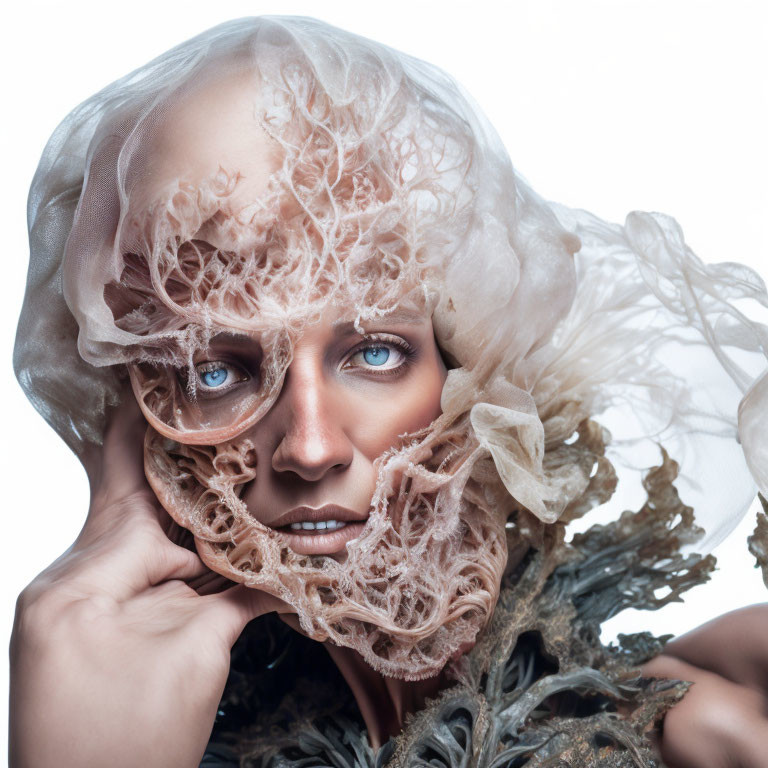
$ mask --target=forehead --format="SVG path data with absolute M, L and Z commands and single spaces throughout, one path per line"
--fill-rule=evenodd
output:
M 131 205 L 137 212 L 167 198 L 180 181 L 195 187 L 212 178 L 223 168 L 240 176 L 227 203 L 235 211 L 265 196 L 271 175 L 279 169 L 282 161 L 281 147 L 263 128 L 260 121 L 262 92 L 256 75 L 247 70 L 234 73 L 209 74 L 205 80 L 180 94 L 165 106 L 161 115 L 149 125 L 141 137 L 142 147 L 133 170 L 136 181 L 131 193 Z
M 343 299 L 345 315 L 368 321 L 402 303 L 408 294 L 423 287 L 422 263 L 413 257 L 418 239 L 411 230 L 413 217 L 406 197 L 392 192 L 399 176 L 380 173 L 370 151 L 354 142 L 346 149 L 320 131 L 292 120 L 278 130 L 273 119 L 274 96 L 250 69 L 235 73 L 215 72 L 167 101 L 167 105 L 136 133 L 138 150 L 129 164 L 133 173 L 127 215 L 121 224 L 118 246 L 123 264 L 122 273 L 107 285 L 104 294 L 117 326 L 145 338 L 172 329 L 177 336 L 184 333 L 184 348 L 201 347 L 218 331 L 246 333 L 285 330 L 292 334 L 329 299 Z M 268 133 L 275 129 L 280 141 Z
M 362 318 L 353 305 L 344 303 L 329 303 L 312 313 L 308 313 L 300 309 L 287 310 L 282 327 L 286 324 L 295 327 L 291 336 L 292 342 L 306 341 L 312 343 L 319 341 L 343 339 L 380 330 L 412 329 L 414 332 L 432 328 L 430 308 L 413 301 L 407 300 L 385 312 Z M 258 332 L 236 331 L 225 329 L 211 338 L 211 346 L 217 349 L 230 348 L 247 351 L 253 349 L 254 345 L 259 343 L 262 333 L 279 329 L 264 327 Z

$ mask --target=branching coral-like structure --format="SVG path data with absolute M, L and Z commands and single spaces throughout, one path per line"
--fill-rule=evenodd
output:
M 467 300 L 465 258 L 480 246 L 470 238 L 482 225 L 494 233 L 494 302 L 508 304 L 521 273 L 509 234 L 485 214 L 493 186 L 479 180 L 491 168 L 476 152 L 478 124 L 464 105 L 458 114 L 403 70 L 396 56 L 356 43 L 356 68 L 366 74 L 341 84 L 304 65 L 305 52 L 291 45 L 277 53 L 267 46 L 256 50 L 257 119 L 249 129 L 271 150 L 262 154 L 272 171 L 257 200 L 241 205 L 238 196 L 248 172 L 241 167 L 189 182 L 172 179 L 164 195 L 137 210 L 128 207 L 119 232 L 118 278 L 106 283 L 103 296 L 117 328 L 141 340 L 119 352 L 129 369 L 134 391 L 150 424 L 146 445 L 146 472 L 154 491 L 177 522 L 194 533 L 202 559 L 216 572 L 281 597 L 295 607 L 305 633 L 357 649 L 375 669 L 413 680 L 435 674 L 462 645 L 472 642 L 491 614 L 508 552 L 503 528 L 512 511 L 536 502 L 534 490 L 515 499 L 500 480 L 488 447 L 474 435 L 478 421 L 493 431 L 495 414 L 467 411 L 478 388 L 524 412 L 518 460 L 540 462 L 542 430 L 535 427 L 535 407 L 529 395 L 497 375 L 513 358 L 490 314 L 489 295 L 479 304 Z M 435 318 L 442 348 L 459 363 L 454 376 L 463 391 L 428 429 L 408 437 L 377 460 L 378 480 L 365 530 L 341 559 L 293 554 L 279 532 L 258 522 L 242 501 L 243 490 L 256 476 L 255 454 L 249 435 L 278 395 L 297 334 L 330 304 L 342 307 L 362 331 L 365 321 L 408 306 Z M 193 357 L 219 333 L 246 335 L 258 349 L 252 379 L 232 397 L 212 404 L 196 392 Z M 551 297 L 571 292 L 573 238 L 559 228 L 547 210 L 520 198 L 551 225 L 548 231 L 520 233 L 559 276 L 544 280 L 543 263 L 532 264 L 532 279 Z M 179 112 L 212 97 L 199 85 L 179 98 Z M 493 353 L 476 366 L 465 354 L 486 341 Z M 566 304 L 562 304 L 537 330 L 547 334 Z M 510 167 L 503 165 L 492 171 L 501 187 Z M 102 352 L 115 346 L 92 342 Z
M 271 674 L 266 668 L 241 677 L 242 664 L 253 663 L 252 645 L 264 648 L 264 626 L 255 622 L 233 651 L 233 665 L 214 734 L 214 745 L 240 755 L 241 766 L 272 768 L 306 765 L 354 768 L 412 768 L 419 766 L 498 768 L 567 765 L 577 768 L 643 768 L 660 765 L 649 736 L 665 711 L 682 697 L 688 684 L 677 681 L 643 679 L 638 666 L 659 653 L 665 643 L 647 634 L 620 637 L 620 645 L 603 646 L 599 639 L 601 623 L 627 607 L 653 610 L 678 599 L 688 589 L 707 580 L 714 566 L 714 558 L 680 554 L 680 548 L 700 540 L 702 531 L 694 525 L 692 509 L 681 502 L 674 486 L 678 465 L 663 452 L 663 462 L 644 476 L 646 503 L 636 512 L 628 511 L 607 526 L 596 525 L 565 543 L 561 524 L 545 527 L 537 547 L 505 576 L 493 618 L 475 647 L 450 666 L 454 682 L 408 721 L 402 733 L 375 752 L 362 729 L 344 710 L 337 695 L 323 702 L 322 686 L 297 683 L 282 699 L 264 708 L 265 696 L 259 689 L 261 676 Z M 598 498 L 610 494 L 615 478 L 610 463 L 602 460 L 588 487 L 570 508 L 585 510 Z M 603 459 L 605 432 L 592 422 L 582 423 L 576 450 L 591 460 Z M 521 518 L 507 529 L 513 538 Z
M 282 597 L 296 607 L 305 632 L 316 639 L 325 639 L 357 649 L 373 667 L 392 675 L 410 677 L 434 675 L 461 643 L 472 641 L 491 613 L 507 554 L 502 507 L 491 508 L 483 488 L 470 475 L 479 471 L 478 458 L 462 444 L 471 439 L 464 429 L 446 430 L 444 443 L 435 447 L 423 440 L 419 451 L 396 452 L 387 459 L 403 477 L 392 501 L 383 496 L 375 503 L 362 534 L 350 546 L 342 563 L 330 556 L 299 555 L 291 551 L 280 532 L 256 522 L 240 499 L 242 488 L 255 476 L 247 439 L 214 448 L 182 445 L 166 448 L 167 440 L 151 430 L 146 441 L 147 475 L 159 498 L 180 524 L 196 533 L 199 554 L 214 571 Z M 452 499 L 457 487 L 464 498 Z
M 768 514 L 766 514 L 768 507 L 765 497 L 760 494 L 759 497 L 763 508 L 763 512 L 758 512 L 757 519 L 757 523 L 754 532 L 748 539 L 749 552 L 756 558 L 756 566 L 761 568 L 764 583 L 768 586 Z
M 595 481 L 606 458 L 594 457 L 575 433 L 585 418 L 600 415 L 613 434 L 612 460 L 622 477 L 635 477 L 654 460 L 658 440 L 682 463 L 678 485 L 714 544 L 747 507 L 760 474 L 764 430 L 755 427 L 768 402 L 768 378 L 755 388 L 753 379 L 765 367 L 768 332 L 742 312 L 747 299 L 768 306 L 763 280 L 740 264 L 704 265 L 689 249 L 675 220 L 660 214 L 631 213 L 624 226 L 544 201 L 514 172 L 503 144 L 475 104 L 451 78 L 433 66 L 311 19 L 266 17 L 236 20 L 203 33 L 101 91 L 74 110 L 49 141 L 32 186 L 29 213 L 32 259 L 15 354 L 17 375 L 33 402 L 81 457 L 101 441 L 107 409 L 117 403 L 125 368 L 149 426 L 145 447 L 146 475 L 175 521 L 191 531 L 205 563 L 228 578 L 274 593 L 294 606 L 308 635 L 356 648 L 378 671 L 411 679 L 429 676 L 489 622 L 507 556 L 505 525 L 515 522 L 515 547 L 542 546 L 548 525 L 560 526 L 608 497 Z M 249 512 L 242 499 L 256 467 L 250 440 L 279 394 L 297 337 L 329 306 L 344 309 L 361 333 L 367 321 L 407 307 L 431 317 L 438 346 L 452 366 L 441 394 L 441 417 L 380 456 L 368 524 L 342 558 L 297 556 Z M 248 347 L 248 381 L 214 403 L 197 390 L 193 361 L 221 335 Z

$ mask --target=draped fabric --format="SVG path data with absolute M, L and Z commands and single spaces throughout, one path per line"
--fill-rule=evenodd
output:
M 545 527 L 569 523 L 596 467 L 573 445 L 586 418 L 597 418 L 614 435 L 608 449 L 622 488 L 639 487 L 640 472 L 658 461 L 661 444 L 680 465 L 678 488 L 707 534 L 697 547 L 710 549 L 737 523 L 759 487 L 768 493 L 766 462 L 766 327 L 755 320 L 754 308 L 768 305 L 765 283 L 751 269 L 732 261 L 706 265 L 691 252 L 675 219 L 657 213 L 631 212 L 622 226 L 540 198 L 512 167 L 506 148 L 478 107 L 455 81 L 436 67 L 310 18 L 257 17 L 226 22 L 168 51 L 80 104 L 59 125 L 44 150 L 29 196 L 30 269 L 14 354 L 16 375 L 32 403 L 79 456 L 101 441 L 107 407 L 116 403 L 127 371 L 148 422 L 146 466 L 151 485 L 175 520 L 194 533 L 203 560 L 217 572 L 281 596 L 297 608 L 305 633 L 355 648 L 386 675 L 426 677 L 483 628 L 491 616 L 506 558 L 505 526 L 513 522 L 522 540 L 536 543 Z M 346 306 L 358 324 L 406 305 L 430 312 L 441 351 L 453 363 L 441 396 L 442 415 L 405 447 L 383 455 L 367 528 L 345 562 L 299 560 L 248 513 L 239 496 L 252 477 L 247 436 L 277 397 L 298 334 L 329 301 Z M 258 338 L 264 351 L 260 377 L 225 412 L 208 410 L 188 383 L 192 357 L 220 332 Z M 390 579 L 386 600 L 372 587 L 382 566 L 402 579 Z M 598 499 L 614 517 L 625 501 Z

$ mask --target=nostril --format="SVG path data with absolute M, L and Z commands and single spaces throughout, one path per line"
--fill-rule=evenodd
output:
M 354 454 L 351 445 L 345 437 L 331 440 L 325 439 L 317 435 L 313 435 L 311 441 L 300 441 L 286 436 L 273 454 L 271 465 L 275 472 L 291 474 L 307 482 L 316 482 L 332 471 L 341 471 L 350 465 Z

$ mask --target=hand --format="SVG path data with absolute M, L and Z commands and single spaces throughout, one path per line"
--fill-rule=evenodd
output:
M 293 610 L 277 598 L 240 585 L 215 594 L 201 595 L 184 582 L 208 571 L 196 554 L 169 541 L 163 529 L 170 520 L 147 485 L 142 468 L 142 441 L 146 425 L 129 389 L 121 405 L 112 415 L 99 461 L 91 462 L 92 501 L 85 525 L 74 544 L 25 588 L 19 597 L 11 641 L 10 760 L 12 768 L 78 768 L 129 767 L 197 768 L 205 749 L 228 673 L 230 649 L 248 621 L 267 612 Z
M 668 644 L 664 653 L 644 666 L 643 674 L 650 677 L 665 677 L 689 681 L 693 684 L 682 700 L 665 715 L 660 743 L 661 756 L 668 768 L 766 768 L 768 764 L 768 650 L 768 605 L 758 605 L 732 612 L 716 619 Z

